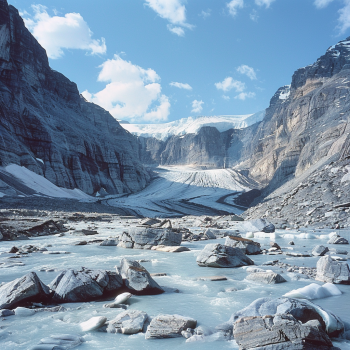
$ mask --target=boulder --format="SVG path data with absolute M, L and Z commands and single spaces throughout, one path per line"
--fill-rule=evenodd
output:
M 130 228 L 127 232 L 123 232 L 120 238 L 118 246 L 120 247 L 127 248 L 150 249 L 154 246 L 160 245 L 171 246 L 180 246 L 182 239 L 182 233 L 175 232 L 172 229 L 166 228 L 134 227 L 136 228 Z
M 100 243 L 100 246 L 117 246 L 119 242 L 120 241 L 116 238 L 114 239 L 107 239 Z
M 326 247 L 322 245 L 317 245 L 317 246 L 313 248 L 312 253 L 313 256 L 323 256 L 329 251 L 328 247 Z
M 124 280 L 125 286 L 129 289 L 132 294 L 141 295 L 151 295 L 160 294 L 164 292 L 164 291 L 153 279 L 145 268 L 136 261 L 130 260 L 123 258 L 119 270 L 121 275 Z
M 313 320 L 317 320 L 321 323 L 322 327 L 330 337 L 336 337 L 340 335 L 344 332 L 344 323 L 336 316 L 330 312 L 323 309 L 319 306 L 309 301 L 283 297 L 278 299 L 266 298 L 259 298 L 243 309 L 234 313 L 231 317 L 229 321 L 217 327 L 217 329 L 227 332 L 232 332 L 234 323 L 240 318 L 244 317 L 267 316 L 273 316 L 281 314 L 290 314 L 297 320 L 303 323 Z
M 88 320 L 84 322 L 80 323 L 81 330 L 85 332 L 90 331 L 96 330 L 100 328 L 106 324 L 107 318 L 102 316 L 95 316 L 97 317 L 93 317 Z
M 221 267 L 225 268 L 252 265 L 255 263 L 243 253 L 241 249 L 237 248 L 229 247 L 224 245 L 218 244 L 207 244 L 197 257 L 196 261 L 199 266 L 216 267 Z
M 5 284 L 0 287 L 0 309 L 12 309 L 27 302 L 40 302 L 44 301 L 50 297 L 50 292 L 48 287 L 44 284 L 41 281 L 35 272 L 30 272 L 24 276 L 13 281 Z
M 330 244 L 349 244 L 348 240 L 342 237 L 337 234 L 333 234 L 327 243 Z
M 225 241 L 225 245 L 228 246 L 237 248 L 241 249 L 244 254 L 251 255 L 255 255 L 261 253 L 261 251 L 260 244 L 251 240 L 245 238 L 232 236 L 227 236 Z
M 192 329 L 196 328 L 197 321 L 192 318 L 182 316 L 178 315 L 158 315 L 157 317 L 153 318 L 150 324 L 147 328 L 145 336 L 146 339 L 169 338 L 182 337 L 182 331 L 189 329 L 188 328 Z
M 214 233 L 212 229 L 208 228 L 207 230 L 206 228 L 203 234 L 203 236 L 207 238 L 208 239 L 216 239 L 216 235 Z
M 154 218 L 145 218 L 140 221 L 140 225 L 150 226 L 161 223 L 161 220 Z
M 256 219 L 252 220 L 240 222 L 236 225 L 237 229 L 244 232 L 260 232 L 271 233 L 275 232 L 275 226 L 270 222 L 266 219 Z
M 317 268 L 316 280 L 324 282 L 335 283 L 350 284 L 350 270 L 348 264 L 345 262 L 341 262 L 333 261 L 330 256 L 322 256 L 318 261 L 316 266 Z
M 305 323 L 299 321 L 289 314 L 283 314 L 272 316 L 263 316 L 243 317 L 237 320 L 234 325 L 233 332 L 234 337 L 240 349 L 288 349 L 292 350 L 303 349 L 312 349 L 316 350 L 321 349 L 332 349 L 333 345 L 329 337 L 322 328 L 321 323 L 317 320 L 311 320 Z
M 260 283 L 269 284 L 276 284 L 280 283 L 287 282 L 280 274 L 266 271 L 267 272 L 256 272 L 249 274 L 246 278 L 247 280 Z
M 63 271 L 53 280 L 49 286 L 54 292 L 53 299 L 57 302 L 80 302 L 91 301 L 103 296 L 115 294 L 122 288 L 123 284 L 122 278 L 118 273 L 110 271 L 100 270 L 91 270 L 83 267 L 78 270 L 70 269 Z
M 107 333 L 112 333 L 135 334 L 142 331 L 145 323 L 148 319 L 148 315 L 145 312 L 136 310 L 127 310 L 117 315 L 113 320 L 108 322 Z

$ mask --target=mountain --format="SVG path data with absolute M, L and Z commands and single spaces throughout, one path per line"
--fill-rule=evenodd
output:
M 197 134 L 201 128 L 207 126 L 215 127 L 220 133 L 232 129 L 238 129 L 245 128 L 253 124 L 262 120 L 265 114 L 265 110 L 254 114 L 242 115 L 205 116 L 193 117 L 184 118 L 167 123 L 157 124 L 130 124 L 123 121 L 120 122 L 124 128 L 134 135 L 146 138 L 154 138 L 160 140 L 165 141 L 172 136 L 182 136 L 188 134 Z
M 9 6 L 6 0 L 0 0 L 0 171 L 0 187 L 2 193 L 13 192 L 11 181 L 14 175 L 6 171 L 9 165 L 18 165 L 45 178 L 57 186 L 68 189 L 78 189 L 88 194 L 93 194 L 99 191 L 111 194 L 138 191 L 145 187 L 150 179 L 139 160 L 139 149 L 137 140 L 122 128 L 118 122 L 106 111 L 95 104 L 87 102 L 79 93 L 76 85 L 60 73 L 50 68 L 46 52 L 27 29 L 17 10 L 13 6 Z M 21 192 L 16 184 L 17 194 Z M 22 172 L 16 169 L 16 174 Z

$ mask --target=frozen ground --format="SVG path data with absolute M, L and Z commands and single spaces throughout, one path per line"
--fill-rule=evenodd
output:
M 122 197 L 104 200 L 103 203 L 110 206 L 121 207 L 125 209 L 129 209 L 140 216 L 157 217 L 169 217 L 183 215 L 218 215 L 228 213 L 240 214 L 244 210 L 234 205 L 233 200 L 240 192 L 247 191 L 257 186 L 235 170 L 228 169 L 203 170 L 182 166 L 174 167 L 158 167 L 156 170 L 157 176 L 148 187 L 138 193 Z
M 135 296 L 130 299 L 129 309 L 143 310 L 153 317 L 159 314 L 178 314 L 196 318 L 200 325 L 215 326 L 228 320 L 233 312 L 241 309 L 259 297 L 279 297 L 292 290 L 304 287 L 311 283 L 324 284 L 310 280 L 291 281 L 292 275 L 277 267 L 261 266 L 265 262 L 278 259 L 283 262 L 300 266 L 315 266 L 318 258 L 314 257 L 306 258 L 289 257 L 284 254 L 276 256 L 260 255 L 251 257 L 260 268 L 278 270 L 288 282 L 276 285 L 262 285 L 245 280 L 247 273 L 244 268 L 219 269 L 200 267 L 196 264 L 196 257 L 205 244 L 216 242 L 224 243 L 224 240 L 184 243 L 192 251 L 179 253 L 169 253 L 145 250 L 137 250 L 114 247 L 107 247 L 91 244 L 84 246 L 75 246 L 71 244 L 83 238 L 67 234 L 63 237 L 51 236 L 29 239 L 31 241 L 1 242 L 0 252 L 7 252 L 13 245 L 28 244 L 44 247 L 53 251 L 65 251 L 71 254 L 51 255 L 32 253 L 20 259 L 8 259 L 6 254 L 0 255 L 0 262 L 14 260 L 23 262 L 25 266 L 17 266 L 0 269 L 0 282 L 7 282 L 35 270 L 44 283 L 50 283 L 60 271 L 66 268 L 77 268 L 81 266 L 113 270 L 123 257 L 147 261 L 142 263 L 151 273 L 160 272 L 167 273 L 166 277 L 154 277 L 160 285 L 179 289 L 180 293 L 169 293 L 153 296 Z M 110 320 L 123 310 L 117 309 L 106 309 L 102 307 L 105 301 L 85 303 L 63 304 L 69 310 L 59 313 L 41 312 L 29 317 L 12 316 L 2 320 L 0 332 L 0 350 L 26 350 L 38 343 L 41 338 L 58 333 L 71 333 L 83 335 L 86 342 L 78 348 L 82 350 L 143 349 L 156 349 L 163 348 L 168 350 L 183 349 L 195 350 L 204 349 L 237 349 L 235 342 L 201 343 L 186 343 L 184 338 L 157 340 L 145 340 L 144 334 L 130 336 L 95 332 L 82 333 L 78 324 L 94 316 L 105 316 Z M 292 230 L 287 231 L 288 236 L 283 237 L 286 231 L 279 230 L 272 238 L 286 251 L 308 252 L 317 244 L 326 244 L 328 231 L 308 232 L 312 235 L 302 235 L 305 231 L 297 232 Z M 349 295 L 349 286 L 338 285 L 342 295 L 314 300 L 316 304 L 330 310 L 344 320 L 350 322 Z M 94 222 L 99 234 L 92 239 L 114 236 L 127 227 L 139 224 L 137 219 L 116 219 L 111 222 Z M 225 275 L 228 281 L 215 282 L 199 280 L 200 276 Z M 263 248 L 269 247 L 270 237 L 260 238 L 253 239 L 260 242 Z M 83 222 L 69 225 L 73 228 L 80 229 L 92 224 Z M 343 349 L 350 349 L 350 343 L 334 344 Z M 349 231 L 340 230 L 339 234 L 350 240 Z M 193 232 L 204 230 L 195 226 L 195 220 L 190 227 Z M 294 234 L 295 247 L 287 245 Z M 52 269 L 52 272 L 39 272 L 41 268 Z M 236 292 L 224 292 L 228 288 L 237 288 Z M 341 246 L 341 249 L 349 250 L 349 246 Z

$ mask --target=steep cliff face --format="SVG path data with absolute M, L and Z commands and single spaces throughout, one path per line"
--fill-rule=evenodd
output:
M 26 28 L 16 9 L 8 5 L 6 0 L 0 0 L 0 165 L 5 166 L 12 163 L 23 166 L 38 174 L 43 176 L 58 186 L 68 188 L 78 188 L 90 195 L 104 188 L 109 194 L 137 191 L 145 187 L 149 178 L 138 159 L 139 146 L 135 138 L 123 129 L 109 113 L 96 105 L 89 103 L 79 94 L 76 84 L 70 81 L 66 77 L 50 68 L 46 52 Z
M 289 180 L 302 174 L 313 165 L 322 160 L 329 159 L 334 156 L 339 158 L 349 156 L 350 128 L 350 93 L 350 41 L 348 39 L 340 42 L 327 50 L 327 52 L 312 65 L 299 69 L 294 73 L 289 91 L 289 85 L 279 89 L 272 99 L 264 119 L 260 124 L 252 138 L 250 143 L 245 143 L 245 147 L 242 152 L 240 167 L 250 168 L 250 176 L 261 183 L 269 184 L 265 192 L 269 193 Z

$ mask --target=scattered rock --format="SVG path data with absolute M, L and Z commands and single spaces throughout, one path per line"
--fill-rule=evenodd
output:
M 232 236 L 227 236 L 225 241 L 225 245 L 228 246 L 237 248 L 241 249 L 243 253 L 249 255 L 253 255 L 260 254 L 261 252 L 260 244 L 251 240 L 245 238 Z
M 270 222 L 266 219 L 255 219 L 253 220 L 239 222 L 236 227 L 241 231 L 246 232 L 260 232 L 271 233 L 275 232 L 275 226 Z
M 128 310 L 119 314 L 112 320 L 108 322 L 107 333 L 112 333 L 135 334 L 142 331 L 145 323 L 148 319 L 148 315 L 145 312 L 136 310 Z
M 100 243 L 100 246 L 117 246 L 119 242 L 120 241 L 116 238 L 112 239 L 107 239 Z
M 328 256 L 322 256 L 318 261 L 316 266 L 317 268 L 316 280 L 324 282 L 335 283 L 350 284 L 350 270 L 348 264 L 343 262 L 338 262 L 334 261 Z
M 322 245 L 317 245 L 317 246 L 313 248 L 312 253 L 313 256 L 323 256 L 329 251 L 328 247 L 326 247 Z
M 120 268 L 119 269 L 120 273 L 124 280 L 125 285 L 133 294 L 140 295 L 147 295 L 160 294 L 164 292 L 164 291 L 152 278 L 146 269 L 142 266 L 136 261 L 130 260 L 124 258 L 121 262 Z
M 159 245 L 157 246 L 153 246 L 151 249 L 153 250 L 165 252 L 170 252 L 174 253 L 177 252 L 190 251 L 190 249 L 184 246 L 169 246 Z
M 331 236 L 331 237 L 327 243 L 330 244 L 349 244 L 348 240 L 342 237 L 335 233 Z
M 254 265 L 254 262 L 249 258 L 238 248 L 229 247 L 224 245 L 218 244 L 207 244 L 197 257 L 196 261 L 199 266 L 216 267 L 224 267 L 224 268 Z
M 249 274 L 246 278 L 247 280 L 266 284 L 275 284 L 280 283 L 287 282 L 280 274 L 272 272 L 264 271 L 266 272 L 256 272 Z
M 11 282 L 6 283 L 0 287 L 0 309 L 10 309 L 22 304 L 26 302 L 35 301 L 44 301 L 49 298 L 50 294 L 49 288 L 44 284 L 41 281 L 38 277 L 35 272 L 31 272 L 26 275 Z
M 196 328 L 197 321 L 191 318 L 178 315 L 158 315 L 157 317 L 153 318 L 150 324 L 147 328 L 145 336 L 146 339 L 169 338 L 182 337 L 181 332 L 188 329 L 188 328 L 192 329 Z

